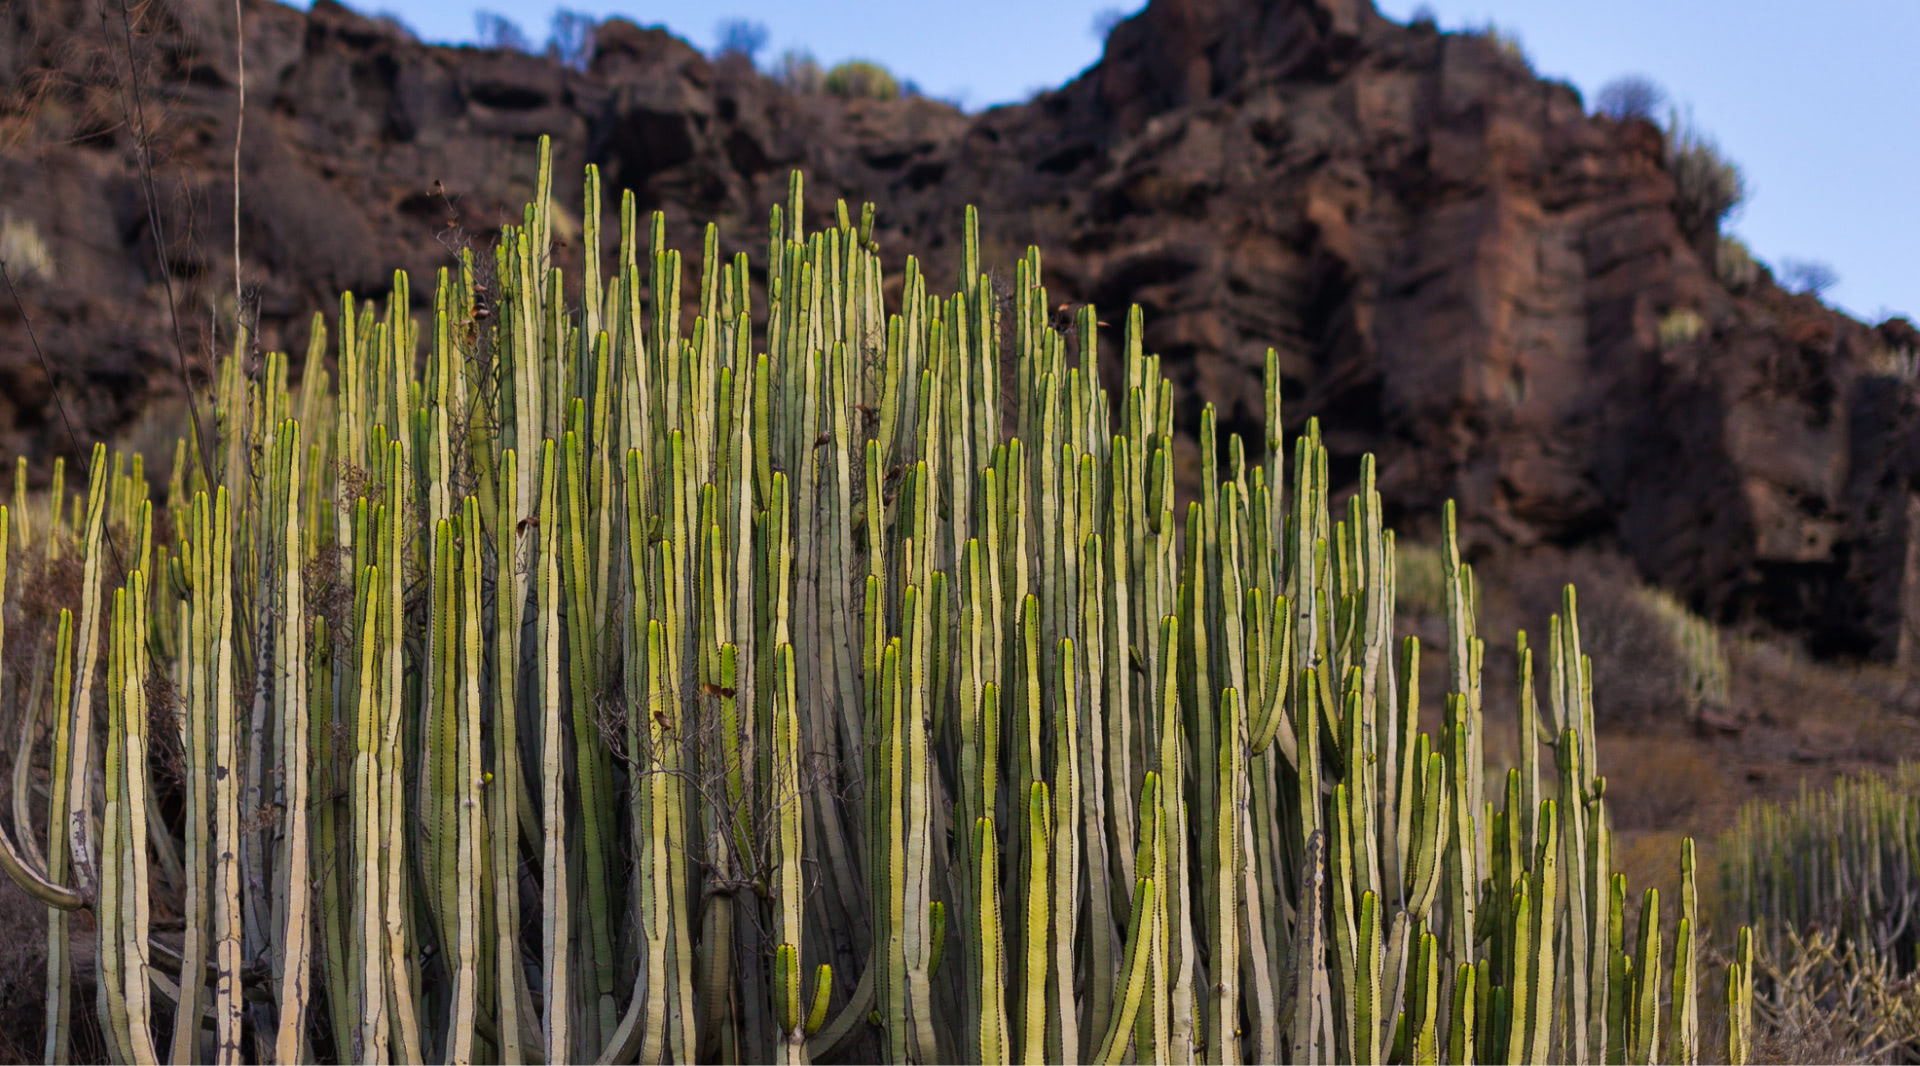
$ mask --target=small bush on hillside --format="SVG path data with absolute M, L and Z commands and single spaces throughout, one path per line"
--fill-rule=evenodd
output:
M 50 251 L 32 220 L 19 218 L 8 212 L 0 216 L 0 263 L 4 263 L 11 277 L 17 282 L 37 281 L 50 283 L 54 276 L 54 266 Z
M 1813 295 L 1819 297 L 1839 281 L 1837 273 L 1830 265 L 1820 261 L 1796 259 L 1781 260 L 1777 273 L 1783 287 L 1795 292 Z
M 1665 627 L 1669 638 L 1681 652 L 1684 686 L 1683 693 L 1691 712 L 1724 709 L 1729 703 L 1729 664 L 1716 627 L 1692 611 L 1675 596 L 1662 590 L 1648 589 L 1642 591 L 1642 600 Z
M 1904 349 L 1881 345 L 1871 349 L 1867 358 L 1867 368 L 1869 373 L 1906 381 L 1920 380 L 1920 354 L 1912 349 Z
M 520 27 L 511 19 L 501 13 L 485 10 L 475 12 L 476 43 L 480 48 L 513 51 L 525 53 L 532 51 L 532 44 Z
M 718 26 L 716 34 L 717 42 L 714 52 L 715 57 L 742 56 L 751 62 L 757 62 L 757 55 L 767 44 L 770 34 L 766 24 L 745 19 L 735 18 L 722 21 Z
M 824 81 L 824 90 L 833 95 L 849 99 L 867 99 L 890 100 L 899 98 L 902 92 L 895 76 L 878 64 L 863 60 L 850 60 L 837 65 L 827 72 Z
M 1517 566 L 1508 591 L 1517 618 L 1537 619 L 1554 606 L 1565 574 L 1576 575 L 1581 645 L 1592 660 L 1595 679 L 1594 701 L 1596 721 L 1607 724 L 1687 721 L 1688 670 L 1684 650 L 1647 600 L 1647 590 L 1630 564 L 1618 559 L 1577 556 L 1565 561 L 1531 560 Z M 1544 631 L 1535 640 L 1544 645 Z
M 774 68 L 773 76 L 776 81 L 791 91 L 804 94 L 810 94 L 822 91 L 825 75 L 819 64 L 809 52 L 790 49 L 781 55 Z
M 1745 292 L 1758 283 L 1760 275 L 1760 265 L 1744 242 L 1736 238 L 1722 235 L 1715 244 L 1715 276 L 1730 291 L 1737 293 Z
M 1506 60 L 1524 68 L 1531 69 L 1531 63 L 1517 35 L 1494 24 L 1489 23 L 1480 30 L 1480 35 L 1487 39 Z
M 1665 161 L 1675 183 L 1675 210 L 1682 233 L 1696 244 L 1718 234 L 1720 225 L 1745 200 L 1746 188 L 1744 178 L 1738 166 L 1724 156 L 1715 142 L 1677 111 L 1670 116 L 1667 131 Z
M 1902 316 L 1883 316 L 1883 320 L 1874 329 L 1875 342 L 1867 358 L 1868 372 L 1910 381 L 1920 379 L 1920 331 L 1916 331 L 1910 320 Z
M 584 71 L 592 59 L 597 20 L 590 15 L 578 11 L 562 9 L 555 13 L 551 21 L 546 50 L 548 57 L 572 69 Z
M 1658 345 L 1662 351 L 1696 340 L 1704 330 L 1704 319 L 1691 308 L 1681 307 L 1670 310 L 1658 323 L 1656 333 Z
M 1619 77 L 1602 86 L 1596 98 L 1596 108 L 1598 112 L 1616 120 L 1637 119 L 1651 120 L 1666 104 L 1666 92 L 1655 82 L 1646 76 L 1636 74 Z

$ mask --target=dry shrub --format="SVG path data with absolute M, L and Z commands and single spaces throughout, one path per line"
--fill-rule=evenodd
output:
M 1611 844 L 1614 872 L 1625 874 L 1630 890 L 1629 907 L 1635 906 L 1647 888 L 1659 889 L 1663 901 L 1678 900 L 1681 887 L 1679 861 L 1686 832 L 1664 830 L 1644 831 L 1622 829 L 1615 833 Z M 1611 813 L 1615 792 L 1610 776 L 1607 796 Z
M 1729 780 L 1725 760 L 1704 745 L 1686 738 L 1665 735 L 1602 737 L 1599 749 L 1607 780 L 1606 801 L 1614 825 L 1623 830 L 1699 830 L 1704 824 L 1720 824 L 1731 815 L 1737 790 L 1733 781 Z M 1673 866 L 1671 855 L 1664 861 Z
M 1567 584 L 1575 584 L 1582 650 L 1593 660 L 1595 719 L 1602 727 L 1690 721 L 1687 660 L 1664 620 L 1649 605 L 1637 576 L 1626 562 L 1597 556 L 1578 555 L 1535 558 L 1516 563 L 1504 598 L 1514 616 L 1497 627 L 1482 619 L 1482 633 L 1506 633 L 1517 625 L 1528 630 L 1538 644 L 1545 644 L 1545 619 L 1560 610 L 1561 589 Z M 1536 656 L 1536 671 L 1543 669 Z
M 41 1039 L 45 988 L 45 908 L 11 887 L 0 891 L 0 948 L 0 1062 L 38 1062 L 42 1057 Z
M 1920 1059 L 1920 978 L 1886 957 L 1852 943 L 1840 946 L 1830 934 L 1816 929 L 1803 937 L 1789 930 L 1787 947 L 1777 957 L 1764 953 L 1756 958 L 1755 1032 L 1754 1059 L 1761 1062 L 1836 1063 L 1914 1062 Z
M 1801 763 L 1833 760 L 1888 767 L 1920 748 L 1920 685 L 1911 671 L 1892 665 L 1858 663 L 1838 664 L 1817 662 L 1782 640 L 1747 639 L 1728 642 L 1731 704 L 1737 719 L 1792 731 L 1778 755 Z
M 1637 119 L 1652 121 L 1667 101 L 1666 91 L 1647 76 L 1634 74 L 1616 78 L 1602 86 L 1596 97 L 1596 110 L 1618 121 Z
M 1667 626 L 1669 639 L 1680 649 L 1685 677 L 1685 696 L 1690 710 L 1723 711 L 1729 704 L 1729 666 L 1717 627 L 1692 611 L 1678 598 L 1661 589 L 1642 589 L 1641 602 Z

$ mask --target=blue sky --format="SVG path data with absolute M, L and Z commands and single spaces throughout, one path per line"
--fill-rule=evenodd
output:
M 1444 30 L 1495 24 L 1519 41 L 1541 75 L 1570 81 L 1588 96 L 1619 74 L 1643 73 L 1661 84 L 1744 170 L 1750 196 L 1729 226 L 1765 262 L 1810 258 L 1830 265 L 1840 278 L 1826 298 L 1870 322 L 1892 313 L 1920 314 L 1920 272 L 1913 249 L 1920 241 L 1920 72 L 1911 51 L 1920 34 L 1920 0 L 1833 0 L 1817 7 L 1732 0 L 1376 0 L 1383 13 L 1405 22 L 1420 6 L 1431 10 Z M 1034 89 L 1062 84 L 1098 59 L 1101 45 L 1092 28 L 1104 13 L 1138 11 L 1139 0 L 980 0 L 934 4 L 879 0 L 830 3 L 799 0 L 489 0 L 473 5 L 435 0 L 358 0 L 353 7 L 392 14 L 431 42 L 471 41 L 476 9 L 490 9 L 511 18 L 537 43 L 557 7 L 666 27 L 702 49 L 713 46 L 718 22 L 731 16 L 763 23 L 770 33 L 763 61 L 789 48 L 807 49 L 825 64 L 853 57 L 877 60 L 931 94 L 957 99 L 972 109 L 1026 98 Z

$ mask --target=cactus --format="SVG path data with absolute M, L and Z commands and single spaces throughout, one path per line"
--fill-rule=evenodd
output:
M 0 832 L 4 870 L 51 909 L 47 1059 L 72 1055 L 71 909 L 95 911 L 100 1029 L 114 1058 L 463 1061 L 1447 1061 L 1694 1057 L 1699 929 L 1689 847 L 1672 984 L 1663 985 L 1653 897 L 1629 948 L 1593 740 L 1591 689 L 1571 589 L 1539 649 L 1522 644 L 1517 765 L 1486 762 L 1476 584 L 1448 508 L 1438 571 L 1449 640 L 1443 730 L 1420 733 L 1419 641 L 1394 636 L 1398 559 L 1368 456 L 1355 497 L 1336 514 L 1319 425 L 1282 433 L 1278 357 L 1269 353 L 1264 438 L 1246 443 L 1201 413 L 1202 490 L 1176 522 L 1173 392 L 1131 308 L 1120 353 L 1102 352 L 1093 308 L 1054 328 L 1036 249 L 1019 258 L 1004 302 L 965 215 L 959 292 L 940 297 L 917 260 L 889 287 L 867 208 L 812 228 L 798 174 L 771 218 L 762 274 L 708 226 L 683 310 L 681 256 L 623 194 L 616 257 L 602 269 L 600 177 L 589 168 L 580 270 L 563 274 L 550 233 L 552 160 L 543 141 L 534 198 L 491 255 L 442 270 L 418 324 L 404 274 L 381 303 L 343 295 L 336 316 L 316 316 L 297 387 L 286 355 L 218 365 L 216 438 L 179 441 L 165 500 L 148 501 L 143 458 L 92 453 L 85 509 L 30 522 L 23 488 L 0 514 L 0 562 L 83 558 L 78 604 L 56 617 L 0 594 L 37 675 L 6 687 L 24 723 L 20 765 L 45 760 L 55 829 L 43 846 Z M 162 677 L 178 686 L 183 782 L 153 775 L 150 693 Z M 160 905 L 186 918 L 178 953 L 148 935 Z M 154 988 L 179 1005 L 170 1042 L 155 1032 Z M 1753 976 L 1746 958 L 1728 995 L 1744 1020 Z M 1546 697 L 1535 704 L 1533 650 L 1545 661 Z
M 1788 987 L 1814 989 L 1807 974 L 1820 967 L 1832 971 L 1832 986 L 1862 990 L 1835 1016 L 1837 1026 L 1850 1026 L 1864 1046 L 1882 1039 L 1868 1034 L 1900 1031 L 1876 990 L 1904 986 L 1915 972 L 1911 961 L 1920 936 L 1909 919 L 1920 819 L 1920 764 L 1905 761 L 1887 771 L 1843 778 L 1820 791 L 1804 790 L 1792 802 L 1748 804 L 1716 845 L 1722 908 L 1752 925 L 1739 931 L 1728 957 L 1725 996 L 1729 1021 L 1725 1049 L 1728 1062 L 1747 1062 L 1754 1053 L 1757 1017 L 1792 1025 L 1782 994 Z M 1765 977 L 1774 989 L 1756 996 L 1756 980 Z

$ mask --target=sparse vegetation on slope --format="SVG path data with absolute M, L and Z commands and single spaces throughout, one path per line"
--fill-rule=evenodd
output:
M 1738 166 L 1723 154 L 1715 141 L 1696 126 L 1690 117 L 1677 110 L 1671 113 L 1666 130 L 1666 162 L 1675 184 L 1674 214 L 1682 232 L 1697 245 L 1718 237 L 1720 224 L 1746 199 L 1745 179 Z
M 870 99 L 887 100 L 899 98 L 901 92 L 899 82 L 887 69 L 873 62 L 861 60 L 851 60 L 837 65 L 827 72 L 822 85 L 826 92 L 849 99 Z

